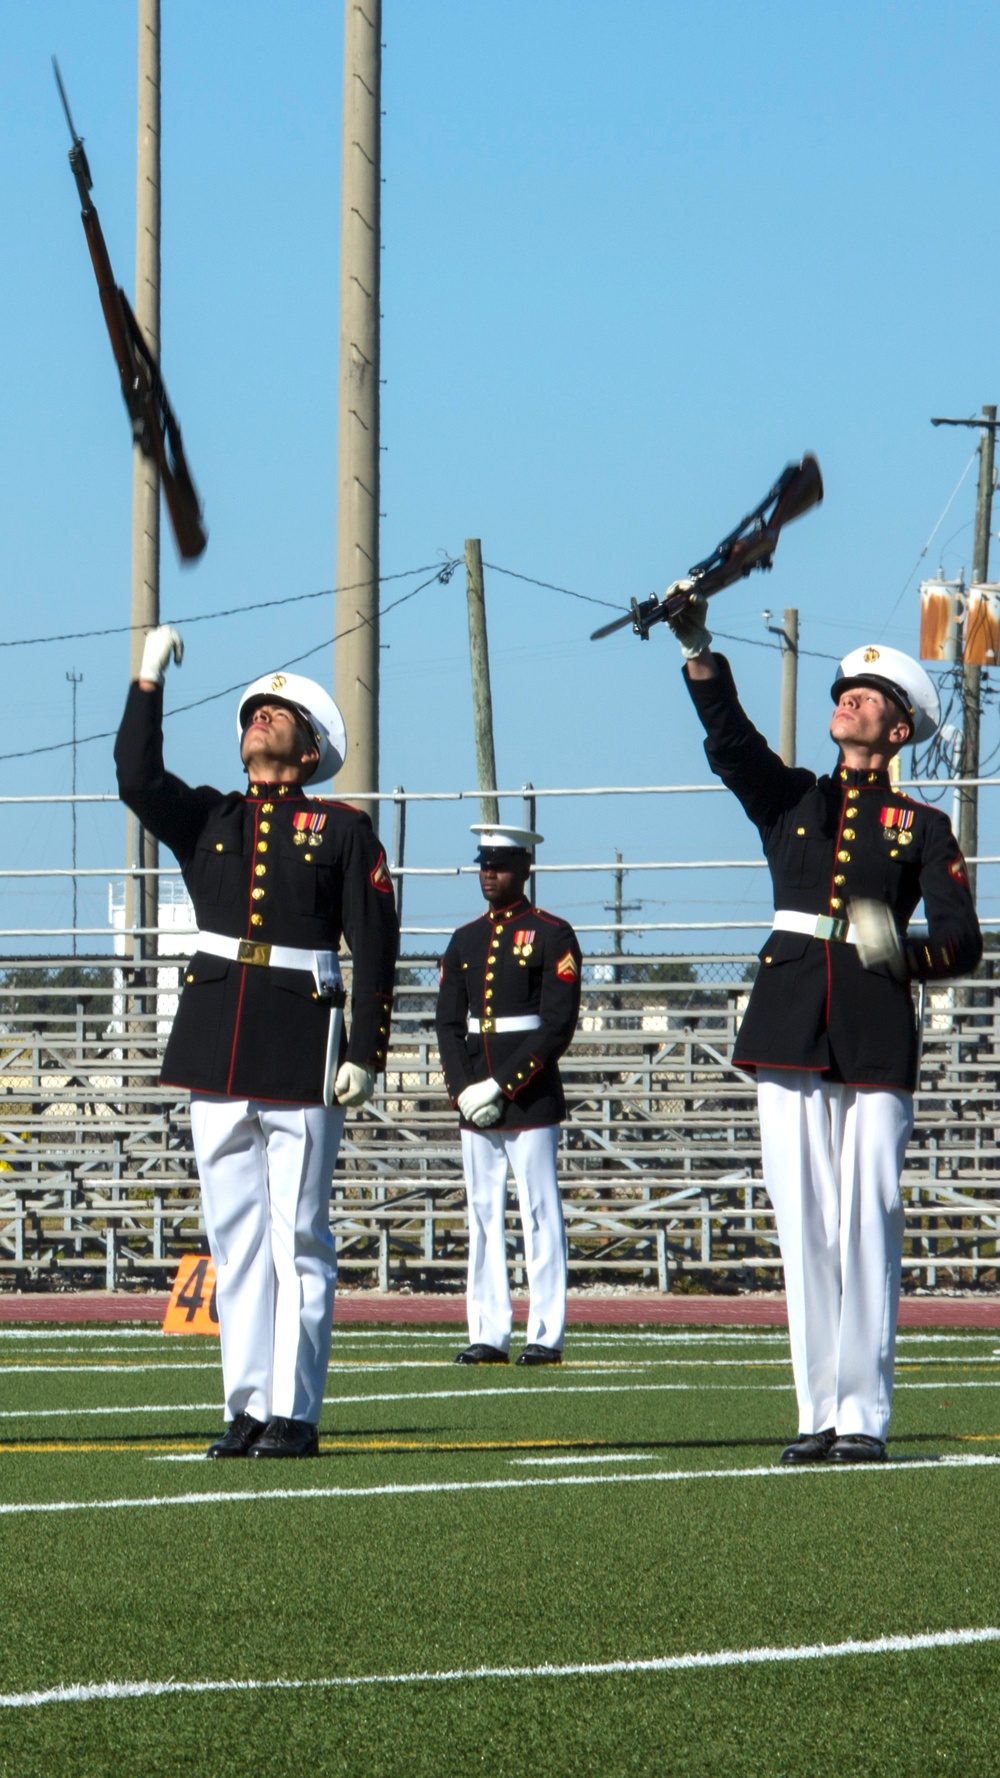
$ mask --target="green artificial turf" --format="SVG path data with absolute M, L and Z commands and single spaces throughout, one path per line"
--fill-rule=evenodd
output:
M 220 1428 L 217 1348 L 212 1341 L 88 1330 L 61 1337 L 0 1336 L 0 1501 L 76 1505 L 72 1511 L 0 1515 L 0 1693 L 113 1681 L 301 1680 L 631 1661 L 712 1651 L 805 1646 L 1000 1625 L 993 1529 L 1000 1466 L 945 1467 L 939 1457 L 1000 1457 L 999 1366 L 990 1334 L 908 1337 L 901 1342 L 891 1470 L 735 1475 L 771 1465 L 796 1426 L 785 1338 L 770 1332 L 575 1331 L 562 1370 L 454 1369 L 455 1337 L 434 1332 L 337 1333 L 319 1461 L 295 1464 L 185 1462 Z M 747 1773 L 834 1774 L 860 1762 L 866 1773 L 995 1773 L 1000 1732 L 1000 1644 L 669 1673 L 455 1679 L 335 1690 L 231 1692 L 0 1708 L 0 1775 L 31 1775 L 297 1773 L 508 1775 Z M 210 1497 L 186 1504 L 97 1506 L 97 1502 L 172 1500 L 191 1493 Z

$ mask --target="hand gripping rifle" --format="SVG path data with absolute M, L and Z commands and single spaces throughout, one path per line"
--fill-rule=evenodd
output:
M 156 359 L 142 333 L 124 291 L 116 284 L 98 214 L 89 194 L 93 183 L 82 140 L 75 129 L 55 56 L 52 65 L 73 143 L 68 157 L 80 198 L 83 225 L 96 278 L 102 309 L 120 377 L 122 394 L 132 425 L 133 439 L 145 456 L 158 464 L 166 505 L 182 561 L 192 561 L 201 555 L 207 543 L 200 501 L 185 459 L 180 428 L 167 396 Z
M 691 568 L 688 577 L 669 588 L 662 601 L 655 595 L 641 602 L 632 598 L 631 612 L 594 631 L 591 640 L 601 639 L 630 624 L 641 640 L 647 640 L 651 626 L 675 618 L 692 598 L 709 597 L 756 569 L 770 570 L 781 528 L 822 501 L 824 490 L 819 466 L 814 456 L 806 455 L 801 462 L 788 465 L 760 504 L 731 531 L 708 557 Z

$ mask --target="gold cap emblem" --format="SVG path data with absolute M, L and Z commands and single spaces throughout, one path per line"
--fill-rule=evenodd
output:
M 285 675 L 279 673 L 274 676 L 271 681 L 270 688 L 273 692 L 279 692 L 287 683 Z
M 871 663 L 880 659 L 880 651 L 874 647 L 868 647 L 864 652 L 863 658 L 866 663 Z

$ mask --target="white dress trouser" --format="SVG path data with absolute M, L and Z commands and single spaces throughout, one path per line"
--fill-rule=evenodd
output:
M 191 1124 L 208 1239 L 215 1268 L 227 1417 L 246 1412 L 262 1422 L 278 1416 L 319 1423 L 329 1356 L 337 1264 L 335 1243 L 329 1227 L 330 1186 L 344 1124 L 343 1109 L 271 1104 L 253 1100 L 191 1096 Z
M 561 1351 L 564 1339 L 567 1278 L 566 1238 L 556 1168 L 559 1125 L 505 1132 L 461 1130 L 462 1156 L 469 1211 L 469 1258 L 467 1308 L 470 1343 L 485 1343 L 507 1353 L 512 1331 L 512 1308 L 506 1258 L 505 1224 L 508 1160 L 517 1183 L 529 1293 L 528 1341 Z
M 784 1270 L 793 1368 L 802 1434 L 835 1427 L 839 1434 L 862 1434 L 885 1440 L 890 1417 L 904 1222 L 899 1183 L 906 1145 L 913 1126 L 912 1094 L 902 1091 L 851 1087 L 809 1072 L 757 1069 L 764 1180 L 774 1208 Z

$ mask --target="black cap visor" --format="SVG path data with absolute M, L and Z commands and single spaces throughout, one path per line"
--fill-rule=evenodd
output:
M 279 696 L 261 693 L 250 699 L 241 707 L 239 719 L 241 731 L 245 732 L 251 721 L 254 714 L 261 706 L 278 707 L 286 709 L 295 716 L 298 725 L 316 746 L 320 747 L 320 739 L 307 712 L 302 707 L 288 699 Z
M 501 847 L 482 847 L 477 851 L 476 862 L 481 869 L 488 868 L 505 870 L 530 861 L 530 853 L 525 848 Z

